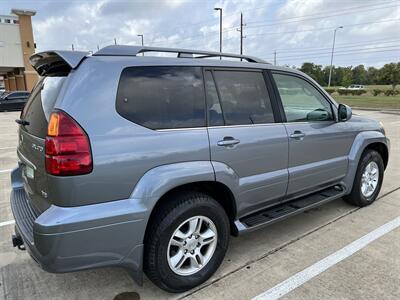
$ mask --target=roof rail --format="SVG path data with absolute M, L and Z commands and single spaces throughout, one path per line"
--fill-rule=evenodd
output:
M 152 47 L 140 46 L 118 45 L 110 45 L 112 46 L 107 46 L 94 53 L 93 56 L 136 56 L 141 53 L 151 52 L 170 53 L 177 53 L 177 58 L 200 58 L 219 57 L 223 57 L 236 58 L 243 59 L 249 62 L 256 63 L 268 63 L 261 59 L 254 57 L 250 56 L 227 53 L 213 52 L 209 51 L 195 50 L 174 48 Z M 194 55 L 200 55 L 195 57 Z

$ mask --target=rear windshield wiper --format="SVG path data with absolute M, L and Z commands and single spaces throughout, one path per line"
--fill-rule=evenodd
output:
M 18 124 L 25 126 L 31 124 L 27 121 L 22 119 L 17 119 L 14 121 Z

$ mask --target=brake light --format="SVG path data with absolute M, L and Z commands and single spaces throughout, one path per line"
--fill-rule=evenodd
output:
M 45 145 L 46 159 L 45 157 L 46 170 L 50 175 L 66 176 L 87 174 L 91 172 L 93 167 L 91 151 L 89 139 L 85 132 L 75 120 L 63 111 L 54 111 L 51 115 L 48 127 L 48 133 L 45 141 Z

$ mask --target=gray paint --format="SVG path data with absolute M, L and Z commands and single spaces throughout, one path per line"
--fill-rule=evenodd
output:
M 248 231 L 237 219 L 259 209 L 318 190 L 328 184 L 342 184 L 350 192 L 357 165 L 363 150 L 371 143 L 379 142 L 389 147 L 389 142 L 378 123 L 355 115 L 348 122 L 337 122 L 337 103 L 324 91 L 320 91 L 332 102 L 336 122 L 285 123 L 154 131 L 135 124 L 121 117 L 115 110 L 115 101 L 120 74 L 125 67 L 136 66 L 174 65 L 187 66 L 250 68 L 269 70 L 282 70 L 304 76 L 316 84 L 312 79 L 298 71 L 260 63 L 180 58 L 122 56 L 113 54 L 88 56 L 83 53 L 58 53 L 58 59 L 69 65 L 72 69 L 57 99 L 55 108 L 65 110 L 82 126 L 89 136 L 93 155 L 93 172 L 87 175 L 64 177 L 49 176 L 44 171 L 43 155 L 31 148 L 33 143 L 43 146 L 43 140 L 21 133 L 26 143 L 19 146 L 20 165 L 11 175 L 13 191 L 24 186 L 32 204 L 42 212 L 34 223 L 34 244 L 27 244 L 30 252 L 44 269 L 53 272 L 65 272 L 104 266 L 121 266 L 129 269 L 131 275 L 141 281 L 143 242 L 145 231 L 152 210 L 162 195 L 174 188 L 187 183 L 216 181 L 228 187 L 235 199 L 236 215 L 232 223 L 236 225 L 239 232 Z M 23 164 L 32 164 L 39 176 L 37 182 L 31 182 L 22 176 Z M 225 136 L 233 136 L 241 142 L 233 147 L 218 146 L 218 142 Z M 291 140 L 288 135 L 299 129 L 306 134 L 304 140 Z M 22 220 L 16 220 L 17 230 L 19 225 Z

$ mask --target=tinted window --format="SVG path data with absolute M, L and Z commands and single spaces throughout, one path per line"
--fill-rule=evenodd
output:
M 216 88 L 211 71 L 206 71 L 205 74 L 206 97 L 207 98 L 208 120 L 209 126 L 213 126 L 224 125 L 224 121 L 221 106 L 219 101 L 218 94 Z
M 24 97 L 26 98 L 29 94 L 30 93 L 22 92 L 14 92 L 16 93 L 12 93 L 8 96 L 14 98 L 24 98 Z
M 200 127 L 205 126 L 205 102 L 203 88 L 202 73 L 200 68 L 196 67 L 133 67 L 125 69 L 122 73 L 118 90 L 116 107 L 119 114 L 129 120 L 148 128 L 155 129 L 166 129 L 196 127 Z
M 29 122 L 30 124 L 24 127 L 30 134 L 40 137 L 45 137 L 47 133 L 48 120 L 53 109 L 58 95 L 64 81 L 66 77 L 43 77 L 38 83 L 33 90 L 21 114 L 21 118 Z
M 263 74 L 260 72 L 232 71 L 214 71 L 215 78 L 221 99 L 222 109 L 226 125 L 236 125 L 253 124 L 270 123 L 274 122 L 274 118 L 268 93 L 265 83 Z
M 282 102 L 286 116 L 287 122 L 308 121 L 319 121 L 334 120 L 330 103 L 322 96 L 320 92 L 304 79 L 294 76 L 279 74 L 273 74 Z

